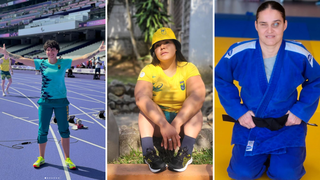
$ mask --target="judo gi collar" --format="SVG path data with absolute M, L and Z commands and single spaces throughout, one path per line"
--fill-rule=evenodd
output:
M 151 44 L 150 51 L 152 55 L 154 51 L 154 44 L 160 41 L 165 40 L 173 40 L 177 50 L 181 50 L 181 45 L 179 41 L 177 40 L 175 35 L 173 31 L 169 28 L 164 27 L 159 29 L 153 34 L 152 42 L 152 46 Z

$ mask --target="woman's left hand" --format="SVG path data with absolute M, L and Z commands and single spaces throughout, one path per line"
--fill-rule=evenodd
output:
M 286 113 L 288 114 L 288 118 L 286 123 L 285 126 L 288 126 L 297 125 L 301 124 L 302 120 L 298 117 L 294 115 L 294 114 L 289 111 Z
M 177 125 L 179 124 L 174 123 L 174 120 L 170 125 L 174 128 L 179 136 L 179 140 L 180 139 L 180 135 L 178 134 L 180 134 L 181 126 Z M 162 140 L 161 144 L 162 148 L 164 144 L 164 140 Z M 178 146 L 179 148 L 180 146 L 180 141 L 177 142 Z M 173 151 L 175 149 L 174 147 Z

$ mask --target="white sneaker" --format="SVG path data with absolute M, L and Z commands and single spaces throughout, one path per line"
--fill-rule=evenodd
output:
M 5 96 L 7 95 L 3 92 L 3 94 L 1 95 Z

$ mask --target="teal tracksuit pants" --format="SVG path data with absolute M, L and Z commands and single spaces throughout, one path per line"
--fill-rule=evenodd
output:
M 69 138 L 70 136 L 69 125 L 68 120 L 69 110 L 68 103 L 69 105 L 68 99 L 64 98 L 62 99 L 40 99 L 38 102 L 39 106 L 38 110 L 39 116 L 39 122 L 38 137 L 37 139 L 39 144 L 41 144 L 47 142 L 47 137 L 51 119 L 52 117 L 53 111 L 57 120 L 58 128 L 60 135 L 63 138 Z

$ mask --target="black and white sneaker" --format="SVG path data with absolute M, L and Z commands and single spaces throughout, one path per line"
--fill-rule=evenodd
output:
M 181 172 L 185 171 L 188 165 L 192 163 L 192 157 L 189 153 L 188 155 L 188 150 L 185 146 L 184 148 L 180 148 L 176 156 L 172 158 L 172 160 L 168 165 L 168 169 L 172 171 Z
M 156 173 L 161 172 L 165 170 L 166 170 L 166 165 L 158 155 L 157 157 L 156 151 L 153 149 L 151 149 L 147 148 L 147 153 L 145 157 L 144 155 L 144 161 L 147 165 L 148 163 L 149 169 L 152 171 L 150 172 Z

